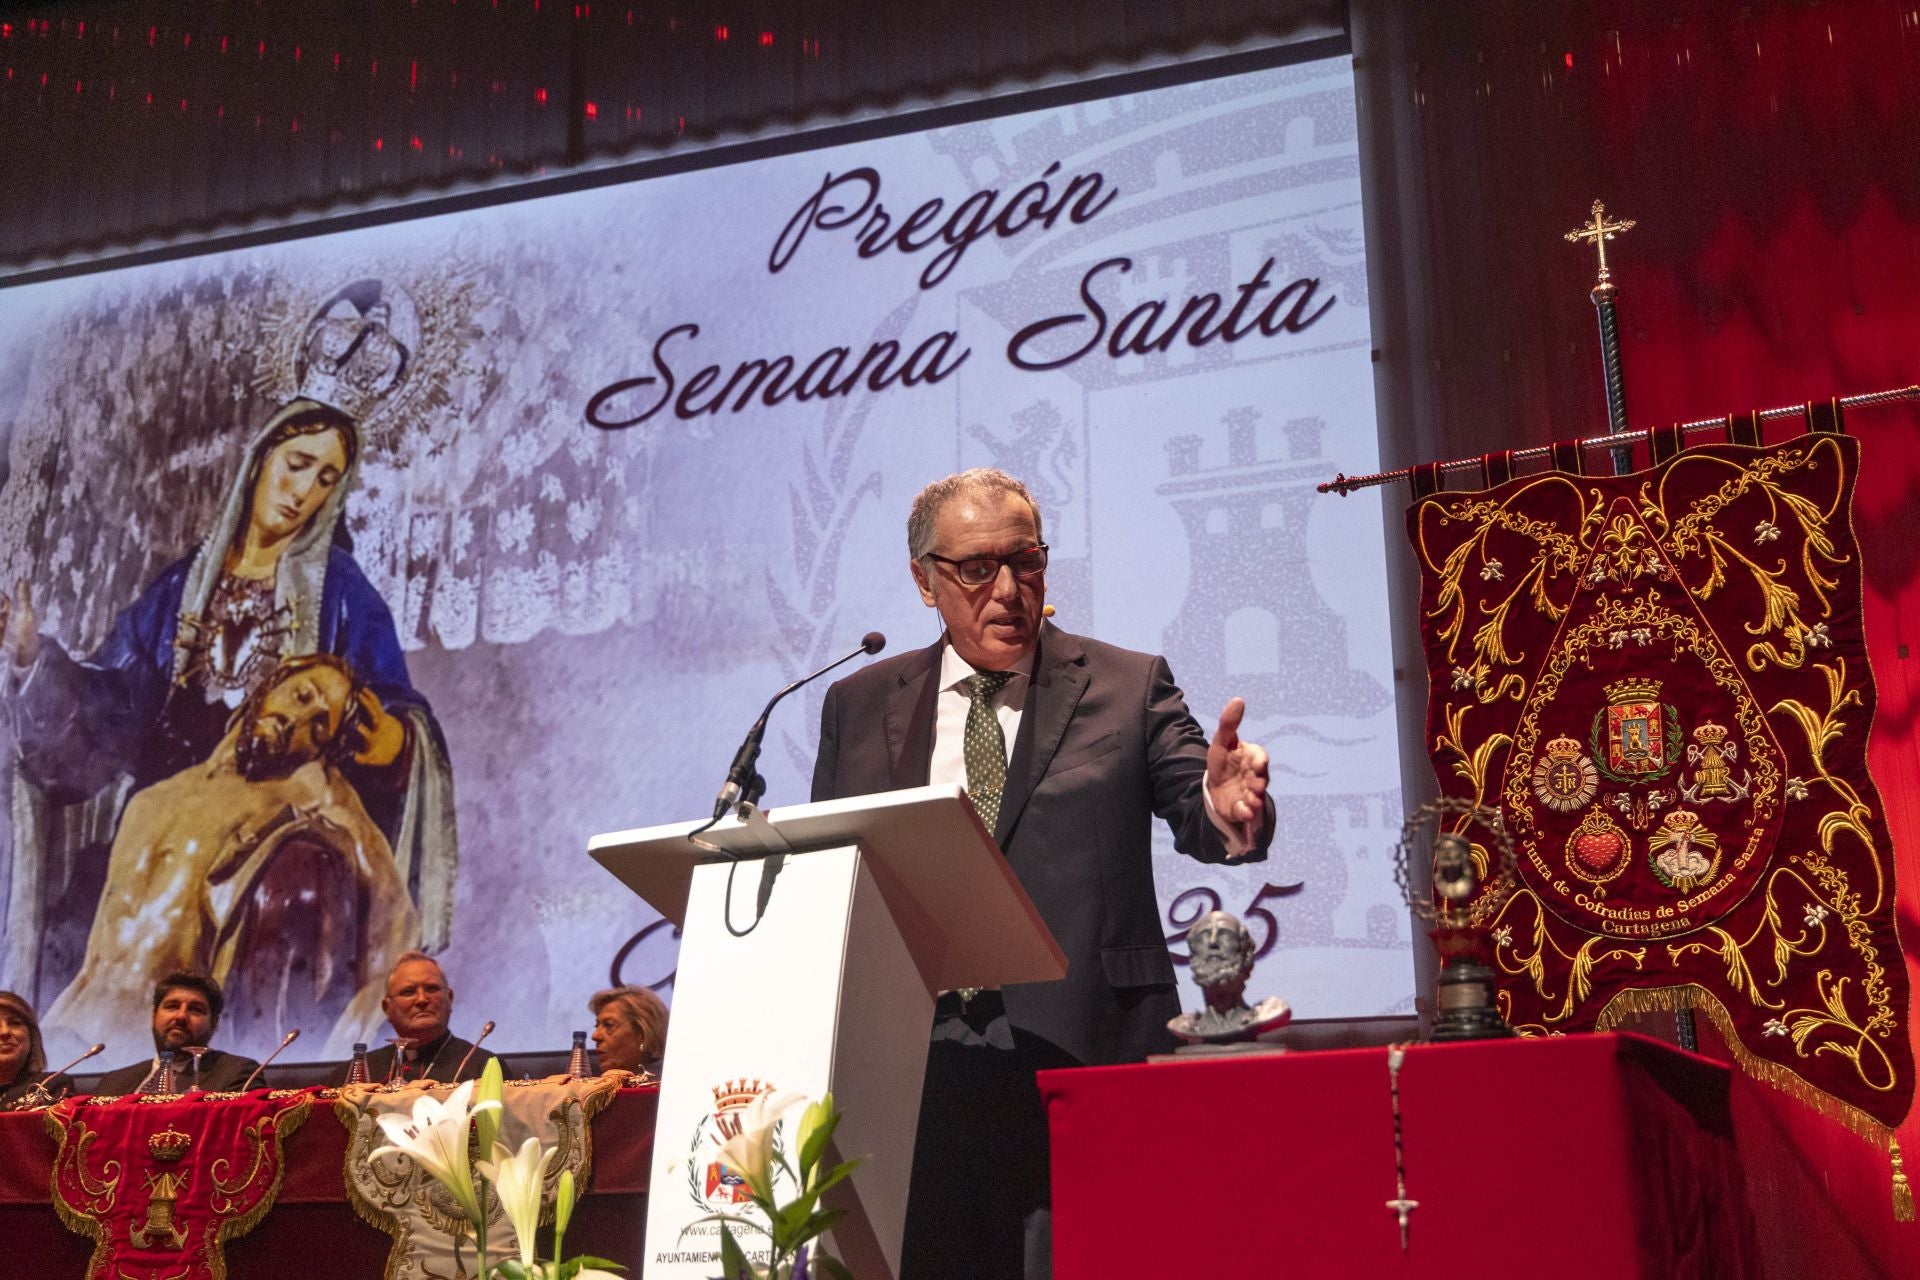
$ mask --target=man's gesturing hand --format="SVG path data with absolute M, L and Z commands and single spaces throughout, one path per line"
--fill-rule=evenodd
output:
M 1264 816 L 1264 799 L 1268 784 L 1268 754 L 1260 745 L 1241 741 L 1238 732 L 1245 710 L 1244 700 L 1236 697 L 1229 700 L 1222 712 L 1217 730 L 1208 748 L 1207 763 L 1207 783 L 1215 811 L 1224 819 L 1232 824 L 1250 827 L 1249 838 L 1256 836 Z

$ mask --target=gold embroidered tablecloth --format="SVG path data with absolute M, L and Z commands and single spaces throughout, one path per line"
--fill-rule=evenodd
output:
M 474 1274 L 477 1260 L 471 1228 L 446 1192 L 404 1155 L 392 1155 L 370 1162 L 368 1153 L 387 1143 L 376 1116 L 409 1112 L 424 1089 L 443 1099 L 454 1090 L 452 1085 L 415 1086 L 389 1092 L 359 1086 L 342 1089 L 334 1112 L 350 1133 L 345 1163 L 345 1179 L 356 1213 L 394 1239 L 385 1274 L 387 1280 L 465 1280 Z M 549 1203 L 561 1172 L 570 1168 L 583 1189 L 591 1173 L 591 1120 L 630 1078 L 620 1072 L 595 1078 L 573 1081 L 560 1077 L 505 1085 L 500 1141 L 516 1149 L 530 1135 L 560 1151 L 545 1175 Z M 512 1253 L 512 1232 L 495 1199 L 489 1199 L 489 1258 L 496 1261 Z
M 305 1121 L 312 1099 L 307 1091 L 257 1091 L 246 1096 L 130 1097 L 115 1099 L 74 1098 L 59 1103 L 46 1113 L 47 1128 L 59 1145 L 52 1172 L 52 1200 L 64 1224 L 96 1242 L 86 1273 L 89 1280 L 163 1276 L 167 1280 L 222 1280 L 226 1273 L 222 1244 L 251 1230 L 274 1205 L 284 1173 L 283 1141 Z

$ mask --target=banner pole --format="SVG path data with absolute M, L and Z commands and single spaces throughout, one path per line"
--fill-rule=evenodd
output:
M 1590 293 L 1597 315 L 1602 356 L 1604 389 L 1611 435 L 1624 436 L 1629 432 L 1624 393 L 1624 381 L 1618 338 L 1616 312 L 1617 287 L 1612 283 L 1605 250 L 1606 242 L 1636 226 L 1635 219 L 1607 222 L 1602 201 L 1596 199 L 1591 206 L 1591 221 L 1563 237 L 1571 243 L 1591 243 L 1598 253 L 1598 277 Z M 1692 1009 L 1683 1007 L 1675 1011 L 1676 1040 L 1683 1051 L 1698 1052 L 1698 1036 Z M 1626 475 L 1632 468 L 1631 445 L 1621 444 L 1611 450 L 1614 475 Z
M 1603 201 L 1595 200 L 1591 208 L 1591 221 L 1563 236 L 1569 243 L 1592 243 L 1598 254 L 1597 282 L 1589 293 L 1597 313 L 1603 366 L 1604 393 L 1611 435 L 1622 435 L 1630 430 L 1626 411 L 1622 365 L 1617 332 L 1616 311 L 1617 288 L 1612 281 L 1605 250 L 1606 242 L 1636 226 L 1632 219 L 1609 222 L 1605 217 Z M 1621 445 L 1612 450 L 1615 475 L 1626 474 L 1631 468 L 1631 446 Z

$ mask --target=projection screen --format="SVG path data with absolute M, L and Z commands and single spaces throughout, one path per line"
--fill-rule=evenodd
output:
M 1412 955 L 1389 858 L 1401 811 L 1379 499 L 1317 497 L 1315 482 L 1376 463 L 1366 269 L 1352 71 L 1338 58 L 982 116 L 980 111 L 759 148 L 579 189 L 44 280 L 0 289 L 0 579 L 8 593 L 6 945 L 1 983 L 38 1000 L 53 1058 L 98 1037 L 121 1059 L 146 1054 L 148 984 L 168 967 L 214 968 L 234 991 L 221 1045 L 257 1056 L 300 1025 L 309 1059 L 384 1037 L 377 988 L 393 955 L 417 945 L 439 955 L 456 990 L 455 1031 L 497 1019 L 500 1050 L 562 1049 L 594 990 L 616 980 L 672 988 L 675 934 L 585 857 L 590 833 L 705 815 L 739 739 L 771 691 L 881 629 L 896 654 L 938 638 L 908 576 L 904 516 L 920 485 L 963 466 L 996 465 L 1024 478 L 1043 507 L 1057 625 L 1166 657 L 1205 729 L 1232 694 L 1250 704 L 1245 735 L 1271 750 L 1279 833 L 1264 865 L 1203 867 L 1157 842 L 1156 875 L 1175 956 L 1185 924 L 1215 904 L 1246 918 L 1262 951 L 1253 993 L 1283 995 L 1303 1018 L 1412 1012 Z M 807 799 L 823 684 L 777 710 L 762 765 L 773 807 Z M 301 475 L 255 467 L 295 400 L 341 409 L 354 421 L 352 449 L 322 430 Z

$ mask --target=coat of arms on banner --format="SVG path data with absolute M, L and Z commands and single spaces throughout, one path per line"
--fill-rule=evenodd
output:
M 1428 745 L 1445 792 L 1500 807 L 1519 850 L 1521 885 L 1493 925 L 1503 1014 L 1522 1033 L 1547 1034 L 1610 1026 L 1628 1011 L 1696 1006 L 1717 1023 L 1747 1069 L 1820 1105 L 1868 1135 L 1884 1138 L 1909 1110 L 1913 1088 L 1905 974 L 1895 930 L 1892 850 L 1865 751 L 1876 698 L 1861 631 L 1860 555 L 1848 518 L 1859 445 L 1825 431 L 1771 447 L 1703 446 L 1635 475 L 1599 478 L 1555 473 L 1523 477 L 1482 492 L 1430 494 L 1409 509 L 1408 528 L 1421 564 L 1423 635 L 1430 671 Z

